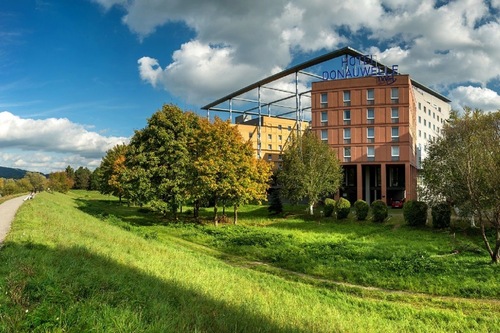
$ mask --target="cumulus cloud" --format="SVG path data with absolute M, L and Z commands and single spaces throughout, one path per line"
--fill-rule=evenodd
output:
M 139 70 L 142 79 L 156 87 L 163 88 L 180 97 L 199 105 L 271 74 L 275 67 L 286 68 L 295 61 L 296 56 L 313 55 L 348 45 L 367 53 L 374 53 L 383 63 L 399 65 L 400 72 L 411 74 L 416 80 L 445 93 L 452 87 L 459 85 L 475 84 L 484 87 L 500 73 L 500 24 L 498 18 L 500 0 L 465 0 L 444 2 L 433 0 L 376 0 L 342 1 L 320 0 L 234 1 L 216 0 L 207 2 L 173 0 L 93 0 L 108 8 L 114 5 L 121 5 L 125 10 L 123 22 L 142 39 L 153 33 L 156 28 L 169 22 L 182 22 L 195 32 L 195 38 L 183 44 L 179 50 L 175 51 L 169 64 L 162 64 L 145 54 L 139 61 Z
M 472 108 L 476 108 L 481 109 L 484 111 L 495 111 L 500 110 L 500 95 L 496 92 L 492 90 L 487 88 L 468 86 L 459 86 L 450 91 L 450 96 L 453 101 L 452 105 L 454 109 L 459 110 L 463 109 L 464 106 L 468 106 Z
M 0 156 L 0 165 L 21 168 L 25 166 L 39 167 L 41 172 L 60 170 L 68 165 L 68 161 L 74 161 L 79 166 L 96 167 L 105 152 L 117 144 L 129 142 L 126 137 L 106 137 L 94 132 L 89 131 L 82 125 L 73 123 L 65 118 L 31 119 L 24 119 L 5 111 L 0 113 L 0 145 L 2 149 Z

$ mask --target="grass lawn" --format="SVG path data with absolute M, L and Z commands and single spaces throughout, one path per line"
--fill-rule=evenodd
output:
M 371 222 L 337 221 L 318 218 L 303 218 L 299 209 L 286 218 L 269 218 L 264 207 L 242 206 L 239 225 L 222 225 L 216 228 L 210 224 L 169 223 L 148 210 L 118 204 L 117 199 L 90 192 L 71 192 L 67 195 L 42 193 L 21 207 L 0 254 L 0 332 L 353 332 L 487 332 L 500 331 L 500 302 L 496 300 L 500 293 L 497 285 L 498 267 L 489 265 L 487 256 L 476 239 L 459 233 L 452 237 L 448 232 L 411 229 L 403 225 L 399 211 L 388 223 L 380 225 Z

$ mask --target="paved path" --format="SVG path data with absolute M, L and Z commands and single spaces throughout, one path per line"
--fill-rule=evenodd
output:
M 0 205 L 0 243 L 3 242 L 10 228 L 12 222 L 18 209 L 22 205 L 24 198 L 27 196 L 21 196 L 9 200 L 1 204 Z

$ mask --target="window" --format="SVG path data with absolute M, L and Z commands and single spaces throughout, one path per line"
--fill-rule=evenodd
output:
M 343 130 L 343 133 L 344 143 L 350 143 L 351 141 L 351 129 L 349 128 L 347 128 Z
M 418 133 L 419 137 L 421 137 L 421 130 L 419 130 Z
M 328 113 L 326 111 L 322 111 L 324 112 L 321 112 L 321 123 L 324 123 L 325 126 L 328 121 Z
M 374 127 L 368 127 L 367 130 L 367 140 L 369 143 L 373 143 L 374 141 L 374 136 L 375 138 L 374 131 Z
M 395 142 L 399 141 L 399 127 L 392 127 L 391 132 L 391 138 L 393 142 Z
M 428 110 L 428 114 L 430 117 L 431 113 L 431 110 L 429 108 Z
M 367 157 L 369 161 L 373 161 L 375 156 L 375 150 L 374 146 L 367 146 Z
M 270 144 L 268 144 L 268 150 L 272 150 L 272 145 Z
M 425 131 L 424 134 L 424 139 L 427 139 L 427 135 Z
M 441 107 L 438 107 L 438 111 L 441 112 Z
M 428 125 L 428 127 L 431 128 L 431 122 L 429 120 Z
M 391 154 L 392 160 L 399 160 L 399 155 L 400 151 L 399 150 L 399 146 L 392 146 L 391 149 Z
M 369 105 L 373 105 L 374 103 L 374 89 L 367 89 L 367 104 Z
M 344 110 L 343 115 L 344 125 L 349 125 L 351 121 L 351 114 L 350 110 Z
M 392 108 L 391 111 L 391 119 L 392 123 L 398 123 L 399 121 L 399 109 L 397 108 Z
M 421 116 L 418 116 L 418 123 L 421 123 Z
M 344 106 L 350 106 L 351 104 L 351 98 L 350 91 L 344 91 L 343 94 L 343 98 Z
M 391 103 L 395 104 L 399 103 L 399 88 L 391 88 Z
M 427 126 L 427 122 L 425 118 L 424 121 L 424 126 Z
M 326 130 L 321 130 L 321 140 L 326 141 L 328 141 L 328 131 Z
M 433 129 L 435 132 L 436 129 L 435 124 L 433 124 Z
M 321 93 L 320 98 L 320 107 L 323 108 L 327 108 L 328 106 L 328 94 L 326 93 Z
M 282 135 L 278 135 L 278 140 L 281 141 L 282 141 Z
M 433 119 L 437 118 L 436 117 L 435 112 L 433 112 Z
M 350 162 L 351 160 L 351 147 L 344 147 L 344 162 Z
M 282 130 L 282 125 L 278 125 L 278 130 Z
M 272 155 L 270 154 L 268 154 L 268 161 L 272 161 Z
M 418 102 L 418 109 L 421 110 L 421 102 Z
M 281 161 L 282 161 L 282 154 L 279 154 L 278 156 L 278 160 Z
M 374 122 L 375 115 L 374 113 L 374 109 L 372 108 L 368 108 L 367 111 L 367 121 L 369 124 L 373 124 Z
M 437 117 L 437 120 L 439 123 L 440 119 L 439 114 Z
M 289 132 L 290 130 L 291 132 L 292 128 L 289 124 L 288 129 Z
M 278 145 L 278 148 L 281 152 L 283 150 L 282 145 Z
M 272 140 L 272 134 L 268 134 L 268 140 Z

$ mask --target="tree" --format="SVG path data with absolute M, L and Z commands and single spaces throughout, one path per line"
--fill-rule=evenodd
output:
M 338 190 L 342 177 L 342 173 L 339 161 L 334 151 L 331 150 L 328 145 L 321 142 L 312 131 L 307 131 L 300 137 L 292 137 L 291 143 L 285 150 L 283 156 L 283 167 L 278 176 L 278 180 L 282 187 L 282 192 L 284 196 L 293 202 L 297 202 L 304 199 L 308 199 L 310 215 L 313 215 L 313 206 L 323 197 L 334 193 Z
M 195 218 L 197 214 L 197 201 L 209 198 L 214 201 L 214 221 L 217 225 L 218 215 L 218 205 L 222 203 L 222 205 L 232 204 L 234 208 L 234 223 L 237 223 L 237 210 L 240 205 L 253 200 L 265 200 L 271 169 L 267 162 L 255 159 L 251 145 L 244 141 L 236 127 L 232 126 L 229 122 L 216 118 L 212 124 L 207 119 L 199 119 L 199 127 L 195 135 L 197 139 L 193 144 L 191 152 L 193 160 L 193 168 L 191 172 L 191 196 L 195 201 Z
M 24 178 L 26 178 L 29 182 L 32 190 L 36 192 L 41 191 L 45 189 L 47 185 L 47 179 L 43 174 L 36 172 L 27 172 Z
M 75 181 L 75 172 L 73 168 L 69 165 L 68 165 L 65 170 L 67 177 L 71 180 L 73 185 L 74 185 Z
M 106 152 L 106 155 L 102 158 L 100 166 L 97 172 L 99 180 L 99 189 L 101 193 L 114 195 L 118 197 L 120 203 L 125 193 L 124 179 L 125 171 L 125 157 L 128 147 L 124 144 L 118 144 Z M 90 174 L 89 176 L 89 182 L 90 180 Z
M 472 110 L 466 107 L 463 116 L 453 111 L 447 124 L 443 127 L 442 135 L 428 146 L 428 156 L 423 163 L 423 180 L 430 199 L 440 201 L 444 198 L 460 209 L 460 211 L 469 213 L 479 221 L 483 241 L 493 263 L 498 263 L 500 256 L 500 188 L 497 184 L 500 184 L 500 111 L 489 113 L 485 113 L 480 110 Z M 495 235 L 495 245 L 490 244 L 488 233 L 488 227 L 493 228 Z
M 89 190 L 90 188 L 90 180 L 92 172 L 86 167 L 81 166 L 75 171 L 74 176 L 74 182 L 75 180 L 74 188 L 76 189 L 80 189 Z
M 165 105 L 149 118 L 144 129 L 136 131 L 130 142 L 125 160 L 127 185 L 134 200 L 141 204 L 149 202 L 156 209 L 164 213 L 170 211 L 176 217 L 178 207 L 188 199 L 188 173 L 191 160 L 188 147 L 193 135 L 193 128 L 191 121 L 198 118 L 187 115 L 175 105 Z
M 61 171 L 59 172 L 54 172 L 49 174 L 49 185 L 52 190 L 64 193 L 68 192 L 73 186 L 74 185 L 73 180 L 69 178 L 67 172 L 65 171 Z

